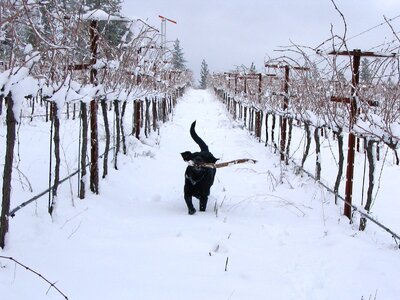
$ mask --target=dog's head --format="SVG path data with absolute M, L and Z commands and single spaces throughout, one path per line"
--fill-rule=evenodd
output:
M 191 161 L 193 162 L 193 166 L 195 170 L 199 170 L 202 169 L 200 165 L 204 163 L 212 163 L 214 164 L 218 159 L 214 157 L 211 153 L 207 151 L 195 152 L 193 153 L 189 151 L 184 151 L 186 152 L 181 153 L 183 160 L 187 162 Z

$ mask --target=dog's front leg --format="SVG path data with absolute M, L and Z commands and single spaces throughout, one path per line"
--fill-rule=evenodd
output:
M 207 204 L 208 200 L 208 197 L 203 197 L 201 198 L 200 199 L 200 211 L 204 211 L 202 212 L 206 211 Z
M 196 210 L 193 205 L 192 200 L 192 196 L 189 196 L 185 195 L 185 201 L 187 205 L 188 209 L 188 213 L 191 215 L 193 215 L 196 211 Z

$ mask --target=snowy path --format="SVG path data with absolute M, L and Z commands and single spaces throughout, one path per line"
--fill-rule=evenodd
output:
M 23 233 L 9 235 L 11 247 L 2 254 L 18 257 L 57 282 L 57 286 L 72 300 L 103 299 L 172 299 L 297 299 L 367 299 L 377 293 L 377 299 L 395 299 L 400 293 L 397 277 L 400 266 L 399 253 L 391 248 L 390 238 L 378 231 L 363 233 L 353 230 L 339 214 L 340 208 L 330 203 L 332 198 L 308 179 L 296 177 L 288 170 L 281 170 L 278 157 L 250 136 L 247 132 L 231 122 L 223 106 L 207 91 L 189 90 L 177 106 L 172 120 L 160 129 L 160 137 L 154 137 L 151 145 L 136 144 L 136 156 L 121 158 L 120 171 L 113 171 L 102 187 L 101 194 L 76 203 L 76 209 L 66 203 L 60 205 L 57 220 L 52 222 L 44 217 L 13 224 L 15 232 Z M 218 170 L 207 211 L 189 217 L 183 198 L 184 171 L 186 166 L 179 153 L 185 151 L 197 151 L 198 147 L 188 134 L 192 120 L 197 120 L 196 130 L 209 146 L 211 152 L 223 161 L 241 158 L 253 158 L 259 160 L 257 164 L 239 165 Z M 25 299 L 28 289 L 32 295 L 29 299 L 62 299 L 53 289 L 46 297 L 47 286 L 32 275 L 19 269 L 15 277 L 12 263 L 6 272 L 0 270 L 0 292 L 9 300 Z M 279 183 L 282 174 L 283 182 Z

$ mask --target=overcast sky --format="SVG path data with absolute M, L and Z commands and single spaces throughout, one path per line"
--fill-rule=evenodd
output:
M 155 27 L 160 28 L 161 21 L 158 14 L 174 20 L 177 24 L 167 23 L 167 41 L 173 41 L 177 38 L 180 40 L 188 66 L 198 79 L 202 58 L 206 60 L 211 71 L 226 71 L 234 68 L 239 65 L 250 66 L 252 61 L 260 71 L 266 57 L 276 57 L 280 55 L 276 50 L 281 46 L 289 45 L 291 41 L 295 43 L 314 47 L 330 37 L 331 25 L 336 34 L 342 35 L 344 30 L 342 19 L 334 7 L 331 0 L 203 0 L 199 1 L 185 0 L 124 0 L 122 12 L 125 16 L 139 17 Z M 400 31 L 400 0 L 334 0 L 346 18 L 347 28 L 347 36 L 351 37 L 385 21 L 383 15 L 388 18 L 399 17 L 392 22 L 396 31 Z M 395 39 L 388 25 L 383 25 L 349 41 L 350 48 L 359 48 L 363 50 L 368 50 L 388 40 Z

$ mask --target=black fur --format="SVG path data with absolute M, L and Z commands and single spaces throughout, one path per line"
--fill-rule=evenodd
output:
M 191 136 L 195 142 L 199 145 L 201 151 L 192 153 L 193 152 L 188 151 L 181 153 L 184 161 L 192 161 L 194 165 L 186 167 L 185 177 L 184 194 L 184 198 L 188 208 L 188 213 L 192 215 L 196 212 L 192 202 L 192 197 L 198 198 L 200 202 L 200 211 L 205 211 L 212 184 L 213 186 L 216 169 L 200 167 L 195 165 L 206 163 L 215 163 L 217 160 L 209 150 L 206 144 L 197 134 L 195 131 L 196 120 L 191 124 L 190 132 Z

